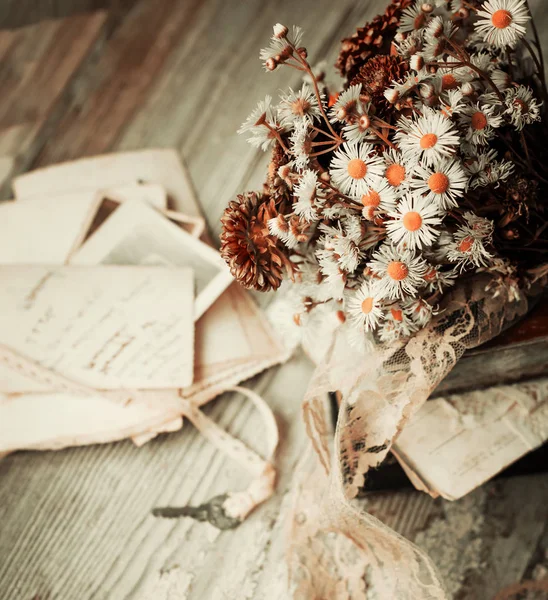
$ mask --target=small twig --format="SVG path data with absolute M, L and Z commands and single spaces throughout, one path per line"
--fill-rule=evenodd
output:
M 279 132 L 273 127 L 265 121 L 263 124 L 266 127 L 272 132 L 283 149 L 287 154 L 291 153 L 283 141 Z

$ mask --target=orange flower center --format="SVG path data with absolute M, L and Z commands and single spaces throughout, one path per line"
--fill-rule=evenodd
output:
M 508 11 L 503 9 L 499 9 L 493 13 L 491 20 L 494 27 L 500 29 L 504 29 L 511 25 L 513 19 L 512 14 Z
M 438 136 L 432 133 L 427 133 L 429 134 L 426 134 L 421 138 L 420 143 L 421 148 L 425 150 L 433 148 L 436 144 L 438 140 Z
M 443 194 L 448 190 L 449 186 L 449 180 L 447 176 L 443 173 L 434 173 L 429 177 L 428 184 L 430 190 L 436 194 Z
M 391 186 L 398 187 L 405 179 L 406 175 L 406 171 L 404 166 L 396 163 L 389 166 L 385 172 L 385 176 Z
M 368 314 L 372 311 L 373 307 L 373 299 L 372 297 L 368 297 L 363 300 L 363 301 L 361 305 L 361 309 L 363 314 Z
M 452 90 L 458 87 L 458 82 L 454 75 L 450 73 L 449 73 L 442 76 L 442 89 L 445 90 Z
M 330 94 L 328 102 L 328 107 L 330 108 L 336 103 L 339 96 L 339 93 L 335 93 L 337 94 Z
M 514 105 L 515 107 L 520 109 L 522 112 L 526 112 L 528 110 L 528 106 L 526 102 L 520 98 L 516 98 L 514 101 Z
M 431 281 L 435 279 L 436 275 L 436 269 L 433 268 L 425 274 L 423 278 L 423 279 L 427 281 Z
M 488 124 L 488 120 L 484 113 L 478 111 L 472 116 L 471 121 L 471 125 L 473 129 L 478 130 L 482 130 L 486 128 Z
M 402 219 L 403 225 L 408 231 L 416 231 L 421 228 L 422 222 L 422 218 L 419 213 L 414 211 L 410 211 L 405 214 Z
M 361 199 L 362 203 L 365 207 L 372 207 L 377 208 L 380 204 L 381 199 L 379 193 L 373 190 L 371 190 L 368 194 L 364 194 Z
M 367 172 L 367 166 L 363 160 L 355 158 L 349 161 L 347 168 L 348 175 L 354 179 L 362 179 L 366 176 Z
M 408 267 L 404 263 L 397 261 L 393 261 L 388 264 L 387 269 L 387 273 L 389 277 L 396 281 L 400 281 L 406 279 L 408 275 Z
M 395 321 L 401 322 L 403 319 L 403 314 L 402 310 L 392 308 L 391 311 L 392 316 Z
M 463 239 L 460 243 L 458 247 L 459 251 L 464 252 L 469 252 L 473 244 L 473 238 L 469 236 Z

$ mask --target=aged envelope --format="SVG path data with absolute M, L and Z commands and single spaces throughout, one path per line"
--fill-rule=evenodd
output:
M 454 500 L 462 497 L 532 450 L 540 446 L 548 440 L 548 378 L 541 379 L 437 398 L 427 402 L 407 425 L 396 440 L 392 450 L 408 474 L 415 486 L 435 496 L 440 495 L 447 499 Z
M 127 200 L 111 215 L 70 259 L 70 263 L 78 265 L 113 264 L 167 265 L 192 268 L 194 275 L 196 293 L 194 319 L 198 320 L 232 282 L 232 277 L 227 266 L 218 253 L 212 248 L 184 231 L 150 206 L 137 200 Z
M 124 388 L 176 388 L 191 385 L 193 377 L 193 275 L 191 270 L 159 267 L 131 267 L 107 266 L 91 267 L 25 265 L 21 266 L 0 266 L 0 343 L 22 355 L 74 382 L 99 390 L 110 390 Z M 9 380 L 3 389 L 13 392 Z

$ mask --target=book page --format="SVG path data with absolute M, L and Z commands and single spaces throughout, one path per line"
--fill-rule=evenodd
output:
M 168 265 L 191 268 L 194 272 L 196 293 L 194 317 L 197 321 L 232 282 L 232 278 L 227 266 L 218 253 L 213 249 L 186 232 L 149 206 L 139 201 L 127 200 L 110 216 L 71 258 L 70 263 L 77 265 L 112 264 L 123 265 Z
M 104 266 L 96 267 L 53 267 L 33 266 L 0 266 L 0 343 L 45 367 L 75 382 L 100 390 L 126 388 L 176 388 L 191 385 L 193 377 L 193 277 L 191 269 Z
M 548 378 L 497 387 L 439 398 L 427 401 L 400 434 L 393 447 L 393 452 L 410 476 L 415 485 L 431 493 L 451 500 L 460 498 L 485 482 L 530 451 L 538 447 L 548 440 Z

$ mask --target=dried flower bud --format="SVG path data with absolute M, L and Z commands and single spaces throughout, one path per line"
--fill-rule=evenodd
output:
M 472 96 L 475 92 L 475 90 L 472 84 L 468 82 L 465 82 L 461 87 L 461 91 L 464 96 Z
M 426 2 L 421 5 L 421 11 L 426 14 L 429 14 L 433 12 L 434 8 L 435 7 L 431 4 L 427 2 Z
M 410 62 L 411 63 L 409 63 L 412 70 L 419 71 L 423 68 L 424 64 L 424 60 L 422 56 L 416 54 L 411 57 Z
M 398 101 L 399 97 L 399 93 L 397 90 L 393 89 L 387 89 L 384 93 L 385 98 L 386 98 L 389 103 L 394 104 Z
M 364 114 L 360 117 L 359 121 L 359 125 L 360 129 L 365 130 L 369 128 L 371 124 L 371 120 L 370 120 L 369 116 Z
M 502 231 L 502 235 L 508 240 L 512 240 L 519 239 L 520 235 L 518 230 L 514 228 L 510 228 Z
M 297 50 L 298 53 L 302 59 L 306 59 L 308 55 L 307 49 L 304 47 L 299 47 Z
M 461 7 L 458 11 L 457 13 L 460 18 L 463 19 L 467 19 L 470 15 L 470 13 L 468 9 L 464 7 Z
M 329 172 L 325 171 L 320 175 L 320 179 L 325 182 L 329 183 L 331 179 Z
M 338 320 L 341 324 L 345 322 L 346 321 L 346 317 L 343 311 L 340 310 L 336 312 L 336 316 Z
M 419 86 L 419 92 L 421 97 L 425 99 L 429 99 L 433 97 L 435 94 L 435 88 L 433 84 L 429 83 L 424 83 Z
M 271 71 L 275 70 L 278 65 L 277 61 L 273 58 L 268 58 L 265 62 L 265 68 L 269 71 Z
M 288 33 L 288 28 L 285 26 L 279 23 L 278 23 L 273 27 L 274 35 L 277 39 L 282 39 L 286 37 Z
M 339 121 L 343 121 L 347 116 L 347 112 L 345 108 L 343 107 L 342 107 L 337 111 L 336 116 Z

